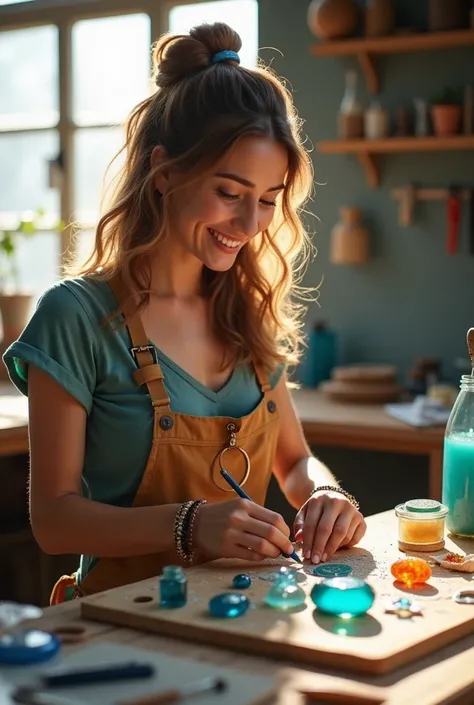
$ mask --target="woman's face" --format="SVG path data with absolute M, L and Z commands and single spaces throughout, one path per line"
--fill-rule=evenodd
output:
M 275 200 L 282 191 L 288 167 L 288 156 L 285 147 L 268 137 L 248 136 L 241 139 L 228 154 L 224 156 L 212 172 L 201 180 L 171 194 L 169 204 L 169 233 L 171 242 L 176 243 L 185 255 L 190 253 L 209 269 L 216 271 L 226 271 L 232 266 L 240 249 L 259 233 L 269 227 L 275 211 Z M 168 184 L 173 188 L 173 176 L 164 184 L 156 184 L 160 191 Z

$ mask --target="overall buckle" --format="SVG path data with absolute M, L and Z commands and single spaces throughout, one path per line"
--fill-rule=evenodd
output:
M 146 344 L 148 345 L 135 346 L 130 349 L 132 356 L 138 365 L 137 353 L 148 352 L 152 355 L 153 360 L 154 364 L 158 364 L 158 360 L 156 350 L 154 346 L 150 344 Z

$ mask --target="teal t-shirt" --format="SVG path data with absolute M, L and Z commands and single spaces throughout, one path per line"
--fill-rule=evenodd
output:
M 138 386 L 131 375 L 137 367 L 130 353 L 131 343 L 127 329 L 122 326 L 114 331 L 102 321 L 115 310 L 117 303 L 109 285 L 90 276 L 62 280 L 47 290 L 39 300 L 35 310 L 19 339 L 8 348 L 3 357 L 12 381 L 23 394 L 28 395 L 28 365 L 33 364 L 49 375 L 84 406 L 88 416 L 83 474 L 83 491 L 85 496 L 96 501 L 124 507 L 132 505 L 145 468 L 151 445 L 153 428 L 153 411 L 146 385 Z M 157 356 L 162 369 L 172 411 L 189 415 L 208 417 L 222 416 L 239 417 L 249 414 L 260 402 L 261 393 L 252 365 L 237 366 L 224 387 L 216 392 L 204 386 L 156 347 Z M 273 388 L 282 373 L 282 366 L 269 378 Z M 82 557 L 81 573 L 88 569 L 90 560 Z

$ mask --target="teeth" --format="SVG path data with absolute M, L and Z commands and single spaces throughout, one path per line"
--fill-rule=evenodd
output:
M 235 248 L 239 247 L 241 243 L 238 241 L 233 241 L 227 238 L 216 231 L 212 229 L 209 228 L 209 231 L 213 237 L 226 246 L 230 248 Z

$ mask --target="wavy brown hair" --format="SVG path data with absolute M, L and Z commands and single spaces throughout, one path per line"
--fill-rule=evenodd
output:
M 212 56 L 222 50 L 240 51 L 240 36 L 224 23 L 193 27 L 188 35 L 163 35 L 154 47 L 155 78 L 158 90 L 138 105 L 130 115 L 126 128 L 126 159 L 111 206 L 99 221 L 92 255 L 76 273 L 108 279 L 119 272 L 128 290 L 134 292 L 138 310 L 149 302 L 151 274 L 147 263 L 159 244 L 164 242 L 167 219 L 167 197 L 156 192 L 155 179 L 158 169 L 174 169 L 180 174 L 180 186 L 188 185 L 211 171 L 216 162 L 245 135 L 260 135 L 272 138 L 286 147 L 288 154 L 288 172 L 270 229 L 259 234 L 240 250 L 231 269 L 222 273 L 203 269 L 203 290 L 209 301 L 213 330 L 226 349 L 224 365 L 245 362 L 253 358 L 272 371 L 281 363 L 292 365 L 297 362 L 300 352 L 304 291 L 299 282 L 310 253 L 310 242 L 302 221 L 302 210 L 312 188 L 312 166 L 301 137 L 301 126 L 289 92 L 271 70 L 262 66 L 252 69 L 243 68 L 236 61 L 211 62 Z M 164 148 L 167 160 L 154 169 L 151 165 L 152 150 L 159 145 Z

